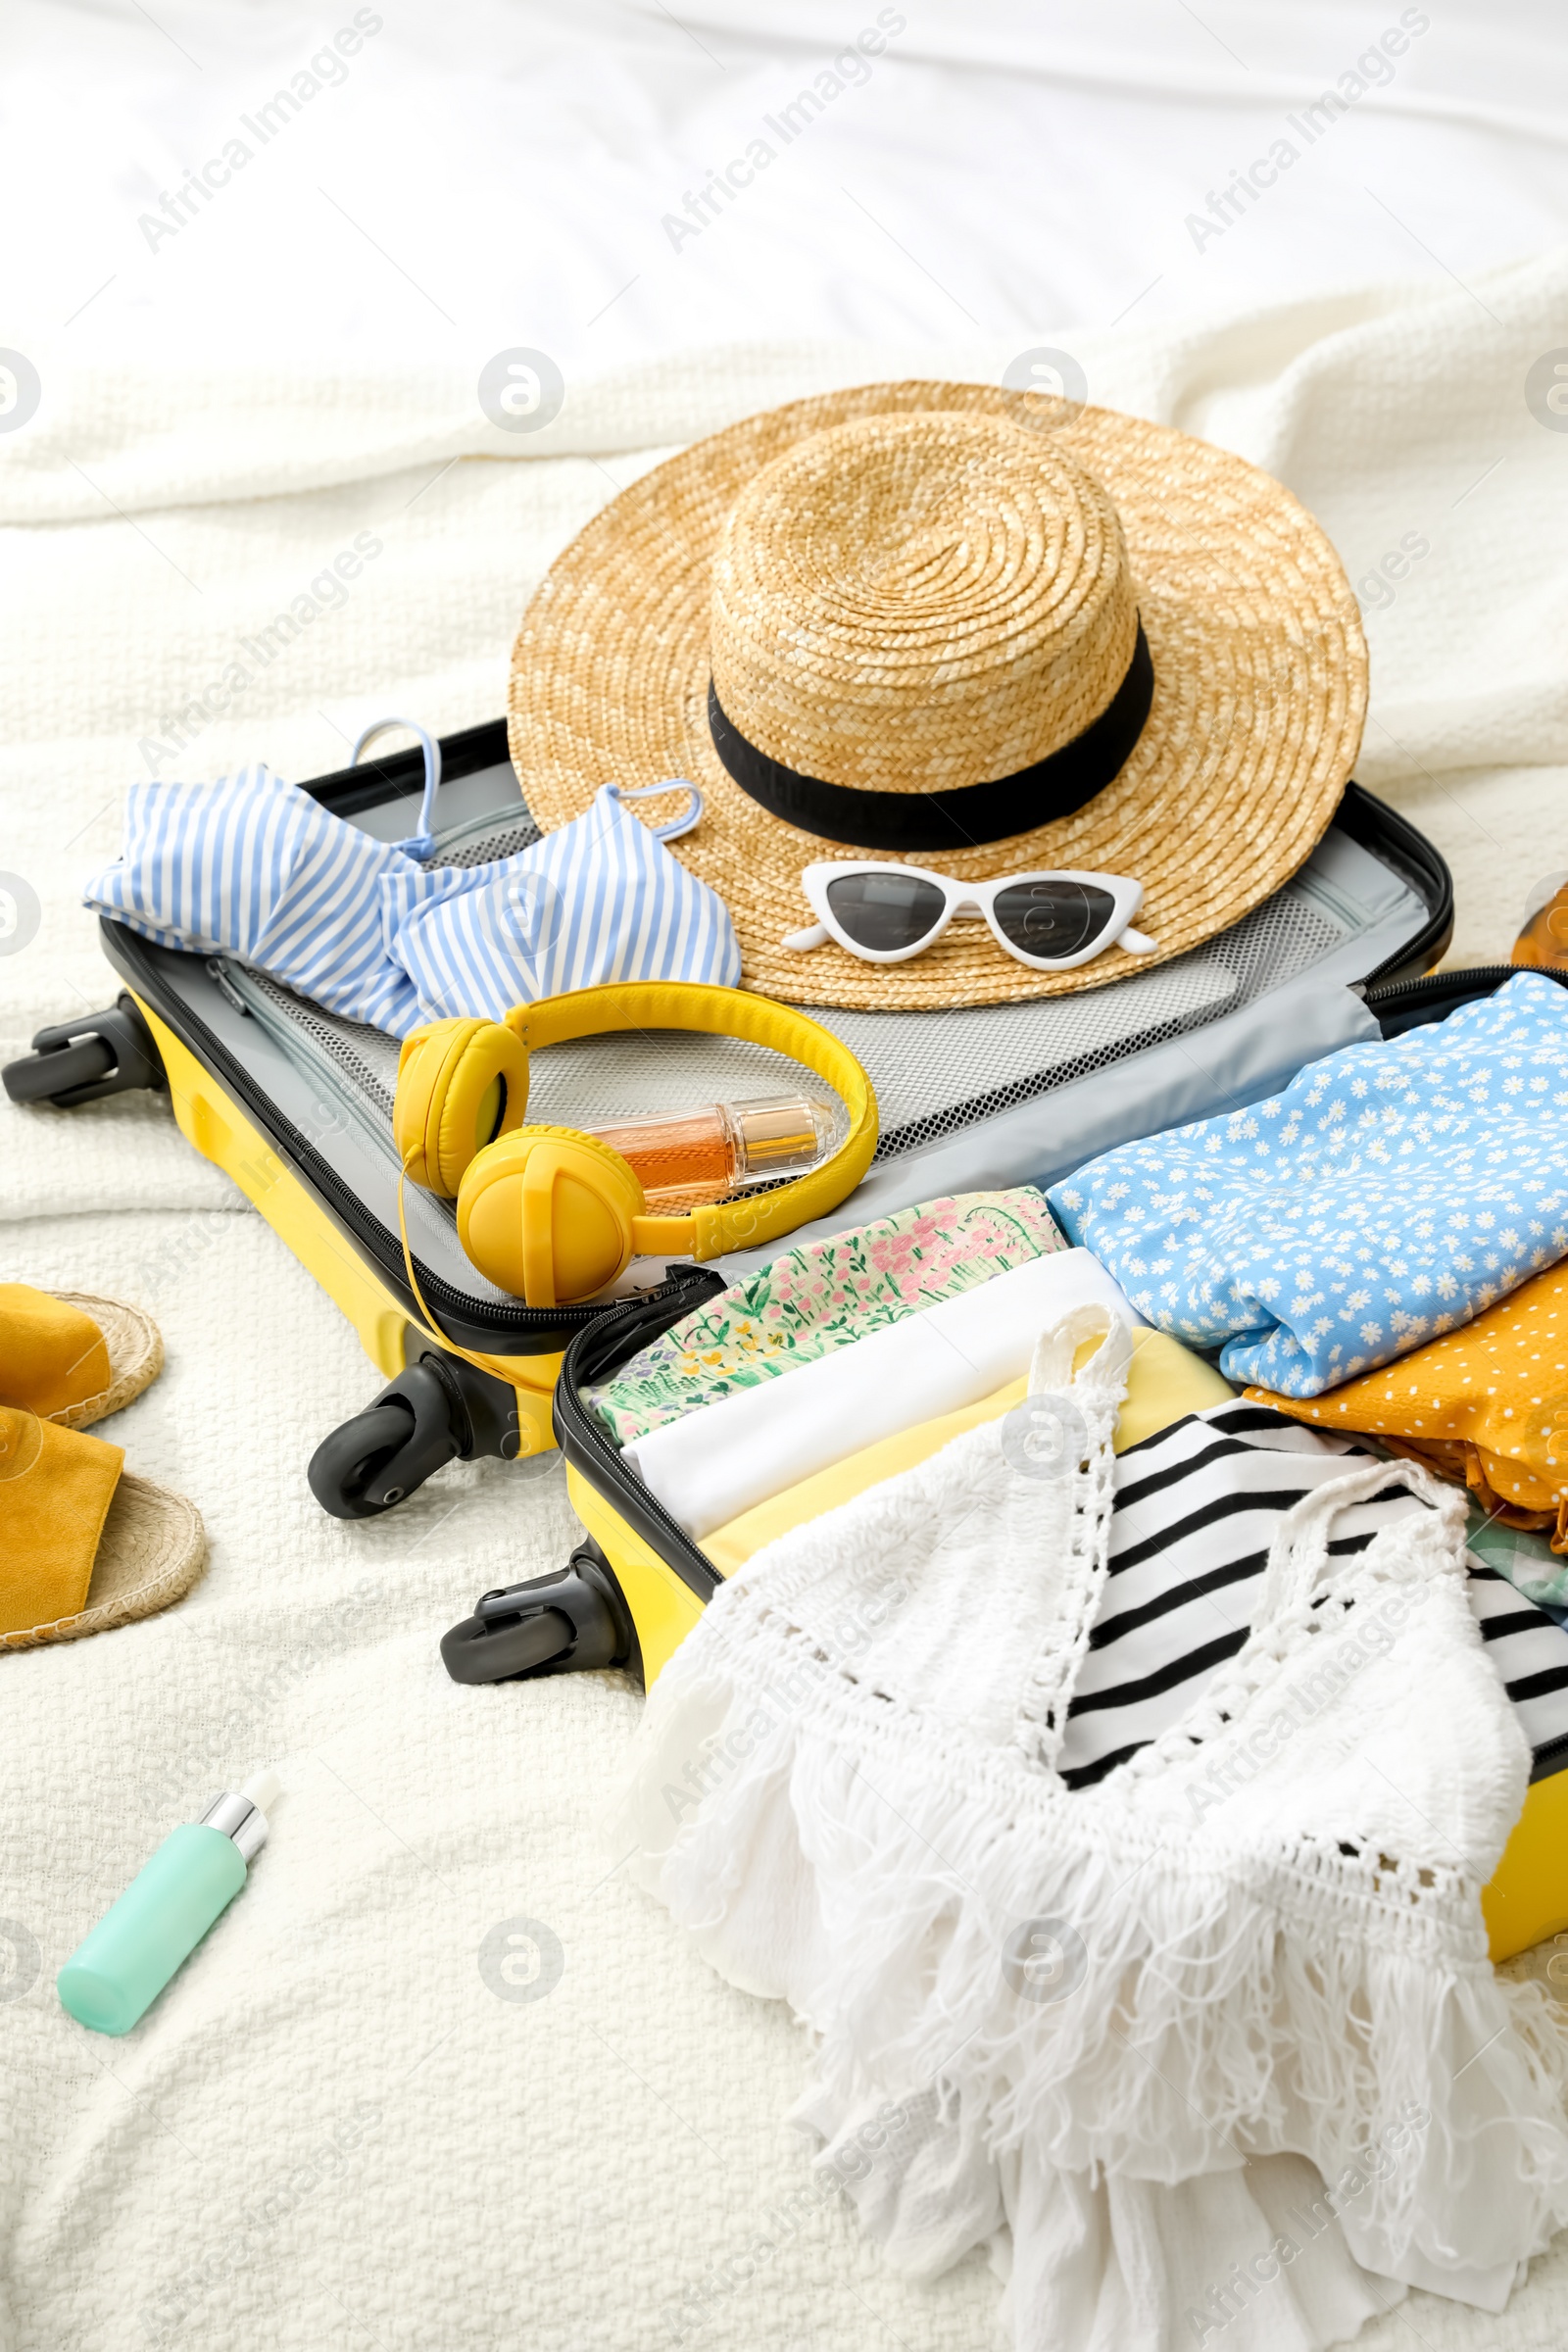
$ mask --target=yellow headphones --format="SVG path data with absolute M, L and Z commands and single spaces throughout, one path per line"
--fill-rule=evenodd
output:
M 858 1183 L 873 1155 L 879 1132 L 875 1095 L 861 1064 L 840 1040 L 804 1014 L 766 999 L 725 987 L 685 982 L 632 982 L 589 988 L 514 1008 L 501 1024 L 478 1018 L 442 1019 L 409 1035 L 401 1049 L 393 1135 L 408 1177 L 456 1203 L 459 1241 L 479 1273 L 531 1307 L 569 1305 L 588 1299 L 616 1280 L 634 1256 L 667 1251 L 705 1261 L 778 1237 L 836 1206 Z M 836 1092 L 849 1115 L 849 1135 L 836 1152 L 807 1174 L 760 1195 L 671 1216 L 649 1215 L 642 1185 L 628 1161 L 599 1139 L 568 1128 L 525 1124 L 531 1050 L 627 1028 L 716 1033 L 772 1049 L 808 1067 Z

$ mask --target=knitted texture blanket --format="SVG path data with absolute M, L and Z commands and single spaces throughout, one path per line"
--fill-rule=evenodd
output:
M 992 2328 L 998 2289 L 979 2256 L 929 2288 L 889 2277 L 779 2116 L 801 2079 L 804 2043 L 780 2006 L 742 1999 L 601 1853 L 594 1823 L 640 1708 L 610 1677 L 468 1692 L 446 1681 L 435 1641 L 486 1589 L 559 1566 L 575 1538 L 559 1474 L 455 1465 L 383 1522 L 347 1527 L 319 1513 L 303 1480 L 313 1446 L 380 1385 L 342 1316 L 149 1096 L 66 1114 L 0 1108 L 6 1276 L 139 1298 L 166 1332 L 167 1371 L 112 1429 L 133 1469 L 190 1494 L 209 1523 L 213 1564 L 189 1600 L 164 1617 L 64 1648 L 6 1659 L 0 1761 L 0 2347 L 15 2352 L 145 2341 L 315 2352 L 323 2342 L 509 2341 L 522 2310 L 539 2352 L 700 2342 L 859 2347 L 887 2330 L 917 2352 L 972 2352 Z M 37 417 L 0 442 L 0 607 L 8 658 L 0 869 L 22 884 L 0 956 L 0 1052 L 115 993 L 79 890 L 119 851 L 124 792 L 138 778 L 212 777 L 255 758 L 294 780 L 342 764 L 358 727 L 393 710 L 444 730 L 502 713 L 510 645 L 527 594 L 555 553 L 607 498 L 668 451 L 764 405 L 883 373 L 1001 374 L 1019 332 L 951 351 L 770 345 L 681 356 L 579 387 L 548 432 L 517 439 L 485 422 L 466 372 L 434 367 L 357 375 L 136 368 L 51 379 Z M 1169 331 L 1074 336 L 1097 399 L 1202 433 L 1274 469 L 1322 520 L 1359 583 L 1412 533 L 1429 552 L 1367 596 L 1373 710 L 1359 773 L 1446 849 L 1458 877 L 1460 953 L 1496 954 L 1534 871 L 1568 869 L 1567 711 L 1549 514 L 1564 444 L 1526 409 L 1525 372 L 1562 340 L 1568 270 L 1552 260 L 1444 291 L 1364 290 Z M 269 1758 L 290 1785 L 252 1883 L 135 2034 L 110 2048 L 73 2028 L 55 2003 L 52 1974 L 171 1827 Z M 1414 2294 L 1409 2319 L 1438 2352 L 1540 2352 L 1568 2333 L 1568 2249 L 1544 2257 L 1500 2320 Z M 841 2175 L 882 2179 L 881 2151 L 862 2141 Z M 1408 2341 L 1396 2315 L 1360 2339 L 1378 2352 Z M 522 2198 L 525 2232 L 483 2224 Z

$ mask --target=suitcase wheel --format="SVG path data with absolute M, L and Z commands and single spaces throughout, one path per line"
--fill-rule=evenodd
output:
M 308 1468 L 309 1484 L 319 1504 L 334 1517 L 354 1519 L 375 1516 L 395 1506 L 451 1459 L 494 1455 L 514 1460 L 521 1449 L 515 1391 L 500 1379 L 429 1346 L 357 1415 L 337 1428 L 319 1445 Z
M 62 1109 L 119 1093 L 140 1089 L 164 1090 L 166 1083 L 156 1043 L 133 998 L 122 993 L 116 1005 L 90 1015 L 42 1029 L 33 1036 L 31 1053 L 7 1065 L 0 1074 L 8 1098 L 20 1104 L 47 1102 Z
M 308 1482 L 317 1499 L 329 1514 L 345 1520 L 377 1516 L 395 1506 L 438 1469 L 472 1450 L 461 1396 L 433 1359 L 427 1358 L 406 1368 L 365 1410 L 337 1428 L 319 1445 L 308 1467 Z
M 483 1595 L 470 1618 L 450 1629 L 440 1643 L 443 1661 L 452 1680 L 470 1685 L 609 1667 L 641 1668 L 635 1631 L 618 1586 L 598 1546 L 586 1538 L 564 1570 Z

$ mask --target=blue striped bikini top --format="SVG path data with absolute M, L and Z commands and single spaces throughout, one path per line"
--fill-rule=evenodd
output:
M 420 830 L 404 843 L 380 844 L 259 763 L 210 784 L 146 783 L 128 792 L 124 858 L 86 884 L 85 904 L 166 947 L 233 956 L 340 1015 L 403 1036 L 427 1020 L 460 1013 L 500 1018 L 514 1004 L 612 980 L 672 979 L 738 984 L 742 958 L 727 909 L 716 894 L 685 869 L 663 846 L 699 822 L 703 796 L 682 779 L 626 792 L 607 783 L 584 813 L 513 857 L 470 868 L 428 865 L 437 763 L 428 759 Z M 674 822 L 654 830 L 628 811 L 625 802 L 684 789 L 690 809 Z

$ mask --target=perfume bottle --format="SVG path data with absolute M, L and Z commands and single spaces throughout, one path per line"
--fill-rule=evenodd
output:
M 651 1211 L 672 1215 L 767 1182 L 805 1172 L 837 1147 L 841 1121 L 835 1106 L 799 1093 L 733 1102 L 714 1103 L 694 1110 L 658 1114 L 586 1128 L 627 1160 L 640 1178 Z
M 268 1838 L 267 1811 L 281 1791 L 277 1774 L 267 1770 L 246 1783 L 243 1789 L 217 1796 L 198 1822 L 175 1828 L 60 1971 L 56 1987 L 66 2010 L 89 2029 L 114 2036 L 129 2032 L 246 1882 L 249 1865 Z

